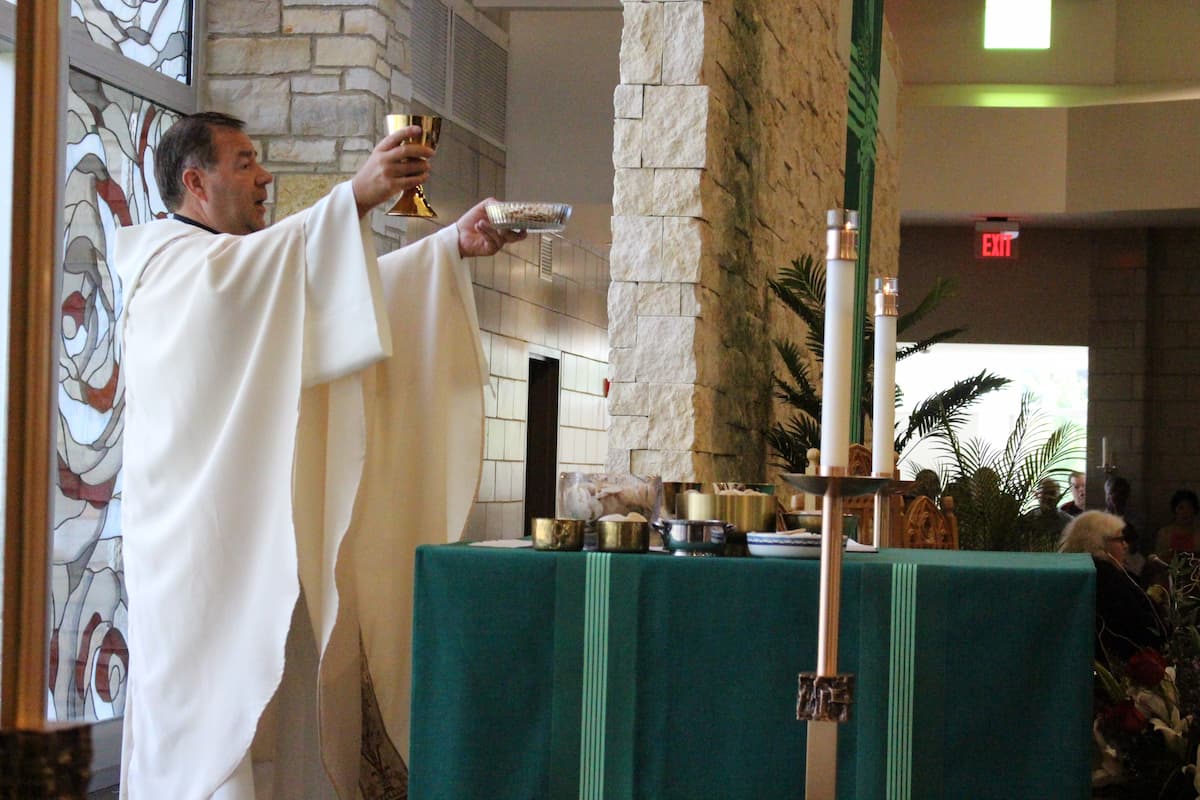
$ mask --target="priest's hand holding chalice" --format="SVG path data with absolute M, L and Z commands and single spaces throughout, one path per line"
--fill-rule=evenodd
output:
M 435 152 L 440 134 L 442 119 L 436 116 L 408 114 L 388 114 L 386 118 L 387 132 L 391 134 L 408 129 L 415 129 L 408 132 L 404 143 L 419 144 Z M 393 208 L 386 213 L 392 216 L 409 216 L 427 218 L 436 218 L 437 214 L 429 204 L 421 184 L 404 189 Z

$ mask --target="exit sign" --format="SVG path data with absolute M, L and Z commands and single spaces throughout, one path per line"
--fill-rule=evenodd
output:
M 1018 256 L 1019 228 L 1018 223 L 1006 220 L 1002 221 L 989 220 L 976 222 L 974 242 L 975 258 L 983 260 L 1016 260 Z

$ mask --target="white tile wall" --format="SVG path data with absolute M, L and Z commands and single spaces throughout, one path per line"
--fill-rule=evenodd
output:
M 607 456 L 607 409 L 602 386 L 607 373 L 607 262 L 600 256 L 565 240 L 555 240 L 553 283 L 539 279 L 536 264 L 536 245 L 527 240 L 514 246 L 475 268 L 475 292 L 485 353 L 489 355 L 492 391 L 485 401 L 485 455 L 484 470 L 477 501 L 468 521 L 466 539 L 513 538 L 523 535 L 528 391 L 528 362 L 531 343 L 537 346 L 538 353 L 558 358 L 560 384 L 558 450 L 559 471 L 603 471 Z

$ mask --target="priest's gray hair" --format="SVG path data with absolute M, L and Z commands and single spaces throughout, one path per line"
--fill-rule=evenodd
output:
M 1094 555 L 1105 552 L 1105 546 L 1108 539 L 1123 534 L 1126 523 L 1120 516 L 1095 510 L 1081 512 L 1064 529 L 1059 543 L 1058 550 L 1065 553 L 1086 553 Z
M 233 116 L 219 112 L 201 112 L 182 117 L 167 130 L 160 140 L 155 156 L 155 176 L 160 194 L 168 210 L 175 211 L 183 201 L 185 190 L 182 181 L 182 173 L 189 168 L 210 169 L 216 165 L 217 155 L 213 146 L 212 127 L 221 127 L 242 131 L 246 122 Z

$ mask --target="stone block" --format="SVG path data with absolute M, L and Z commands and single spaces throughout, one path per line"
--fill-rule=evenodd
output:
M 620 82 L 624 84 L 657 84 L 661 78 L 664 37 L 663 23 L 664 17 L 663 4 L 656 2 L 625 2 L 623 6 L 623 27 L 620 48 Z
M 620 168 L 615 170 L 613 188 L 613 214 L 621 216 L 649 215 L 656 212 L 653 193 L 654 185 L 654 174 L 653 170 Z
M 376 9 L 368 8 L 346 10 L 343 15 L 343 33 L 351 35 L 361 34 L 370 36 L 380 43 L 386 43 L 388 31 L 388 19 Z
M 406 74 L 411 74 L 411 47 L 409 39 L 404 37 L 394 37 L 388 40 L 384 57 L 392 67 L 400 70 Z
M 702 479 L 698 462 L 703 454 L 698 454 L 688 450 L 672 450 L 658 452 L 658 471 L 664 481 L 694 481 Z M 707 474 L 711 476 L 713 474 L 710 469 Z
M 608 399 L 608 412 L 613 415 L 633 415 L 646 416 L 650 409 L 649 397 L 651 388 L 649 384 L 616 382 L 611 384 Z
M 306 71 L 311 65 L 309 41 L 303 38 L 266 37 L 252 38 L 216 38 L 208 42 L 206 67 L 209 75 L 253 74 L 268 75 Z
M 635 475 L 648 476 L 662 474 L 662 466 L 661 455 L 658 450 L 630 450 L 629 471 Z
M 668 217 L 663 219 L 662 246 L 662 280 L 684 283 L 700 283 L 702 278 L 702 257 L 711 252 L 711 231 L 707 223 L 696 219 L 676 217 Z
M 705 30 L 705 12 L 707 4 L 701 0 L 683 0 L 664 4 L 664 39 L 661 84 L 666 85 L 699 85 L 702 81 L 702 66 L 704 59 L 706 43 Z
M 639 84 L 628 85 L 620 84 L 614 88 L 614 116 L 619 119 L 636 119 L 641 118 L 643 109 L 643 86 Z
M 347 136 L 373 137 L 375 121 L 379 112 L 379 101 L 368 93 L 313 96 L 301 95 L 293 97 L 291 120 L 293 134 L 300 135 Z
M 709 89 L 704 86 L 646 86 L 641 135 L 642 162 L 644 166 L 656 167 L 701 168 L 706 166 Z
M 391 92 L 390 80 L 371 68 L 354 67 L 346 70 L 344 77 L 344 88 L 349 91 L 367 90 L 385 102 L 389 100 Z
M 412 78 L 399 70 L 393 69 L 391 73 L 391 94 L 401 102 L 406 103 L 410 102 L 412 97 Z
M 285 9 L 282 13 L 282 32 L 286 34 L 335 34 L 340 32 L 340 15 L 323 10 L 307 9 Z
M 288 139 L 273 139 L 267 144 L 265 161 L 272 162 L 298 163 L 313 165 L 332 164 L 335 159 L 336 152 L 335 141 L 330 139 L 302 140 L 286 138 Z
M 613 240 L 610 251 L 610 276 L 613 281 L 662 280 L 663 238 L 663 219 L 659 217 L 631 216 L 613 216 L 612 221 Z
M 613 166 L 617 168 L 638 168 L 642 166 L 642 124 L 640 120 L 616 119 L 614 123 Z
M 637 307 L 640 315 L 679 316 L 681 305 L 681 290 L 685 284 L 674 283 L 642 282 L 638 285 Z
M 635 346 L 637 333 L 637 283 L 614 281 L 609 285 L 608 296 L 609 337 L 611 348 L 631 348 Z
M 698 374 L 695 341 L 697 319 L 689 317 L 638 316 L 636 355 L 639 380 L 654 383 L 695 383 Z
M 704 214 L 701 190 L 702 181 L 705 173 L 702 169 L 654 169 L 653 174 L 653 207 L 656 213 L 666 216 L 689 217 L 703 218 Z
M 210 0 L 206 5 L 207 33 L 234 33 L 238 34 L 257 33 L 278 33 L 280 29 L 280 0 Z
M 680 451 L 693 449 L 695 442 L 695 430 L 697 422 L 691 401 L 691 387 L 657 387 L 651 396 L 653 401 L 650 409 L 648 431 L 648 441 L 650 447 L 666 451 L 673 450 Z M 668 388 L 679 388 L 683 391 L 662 391 Z
M 719 296 L 711 290 L 699 284 L 684 283 L 680 284 L 681 290 L 681 302 L 680 315 L 685 316 L 701 317 L 705 316 L 707 309 L 713 308 L 719 301 Z
M 291 88 L 293 92 L 301 94 L 320 94 L 335 93 L 341 90 L 340 78 L 336 75 L 302 75 L 291 78 Z
M 213 110 L 231 114 L 244 120 L 247 124 L 247 131 L 251 136 L 289 133 L 289 82 L 287 78 L 262 78 L 220 79 L 214 78 L 206 82 L 208 99 L 207 106 Z
M 631 472 L 631 451 L 627 448 L 615 448 L 609 443 L 605 465 L 607 472 L 622 473 Z
M 374 67 L 379 56 L 378 46 L 372 39 L 362 36 L 338 36 L 334 37 L 323 37 L 315 39 L 315 53 L 314 64 L 320 66 L 349 66 Z
M 611 418 L 611 422 L 608 431 L 609 446 L 624 449 L 639 449 L 647 447 L 648 418 L 644 416 L 636 416 L 613 414 Z
M 333 187 L 348 177 L 338 174 L 284 174 L 276 178 L 276 201 L 274 218 L 276 222 L 296 212 L 307 208 L 330 192 Z
M 613 382 L 631 382 L 636 381 L 637 377 L 635 355 L 635 350 L 633 346 L 625 347 L 612 346 L 609 351 L 609 374 Z M 636 338 L 636 328 L 633 336 Z

